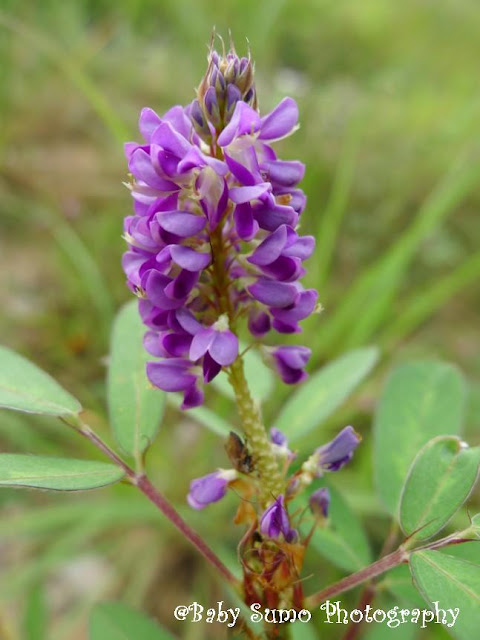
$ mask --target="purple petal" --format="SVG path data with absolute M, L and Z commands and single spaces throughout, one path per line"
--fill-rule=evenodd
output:
M 173 309 L 181 305 L 183 301 L 170 298 L 166 295 L 168 287 L 172 286 L 172 279 L 152 269 L 146 275 L 142 281 L 144 289 L 149 300 L 156 306 L 163 310 Z
M 285 187 L 294 186 L 303 179 L 305 171 L 305 165 L 298 161 L 284 161 L 276 160 L 274 161 L 264 161 L 261 165 L 261 169 L 266 171 L 268 176 L 269 181 L 276 183 Z
M 221 370 L 221 365 L 214 360 L 207 351 L 203 358 L 203 378 L 205 383 L 211 382 L 218 374 Z
M 223 366 L 228 366 L 232 364 L 238 355 L 238 337 L 230 331 L 216 331 L 214 338 L 208 350 L 212 358 L 219 364 Z
M 172 300 L 181 301 L 174 306 L 169 308 L 178 308 L 189 294 L 198 281 L 199 273 L 187 270 L 182 270 L 165 288 L 165 296 Z
M 147 331 L 144 336 L 143 341 L 143 345 L 146 351 L 151 355 L 158 357 L 165 357 L 168 355 L 162 345 L 160 336 L 158 332 L 151 331 Z
M 160 226 L 167 231 L 181 237 L 188 237 L 196 235 L 206 226 L 206 220 L 203 216 L 199 216 L 181 211 L 171 211 L 169 212 L 158 212 L 155 217 Z
M 193 315 L 187 308 L 181 308 L 176 311 L 176 318 L 183 330 L 192 335 L 194 335 L 202 329 L 202 325 L 197 321 Z
M 259 245 L 248 259 L 249 262 L 258 266 L 268 265 L 275 261 L 281 254 L 287 240 L 287 229 L 286 225 L 281 225 L 277 230 L 272 233 Z
M 312 236 L 304 236 L 302 237 L 298 237 L 290 246 L 287 242 L 287 245 L 283 251 L 283 255 L 288 256 L 297 257 L 303 260 L 308 259 L 312 253 L 315 247 L 315 238 Z
M 204 393 L 195 385 L 193 385 L 184 392 L 183 404 L 182 402 L 181 409 L 184 410 L 190 409 L 199 406 L 203 404 L 204 398 Z
M 191 361 L 195 362 L 200 358 L 207 352 L 215 337 L 215 331 L 211 328 L 204 328 L 196 333 L 192 341 L 190 349 L 189 357 Z
M 266 334 L 270 330 L 271 326 L 270 318 L 268 314 L 264 312 L 255 310 L 250 314 L 248 323 L 248 327 L 253 336 L 257 337 L 261 337 Z
M 194 272 L 200 271 L 206 268 L 211 262 L 211 255 L 208 253 L 200 253 L 188 247 L 180 245 L 173 245 L 170 247 L 170 251 L 173 261 L 183 269 Z
M 311 510 L 314 515 L 322 516 L 323 518 L 327 518 L 329 509 L 330 501 L 330 493 L 328 488 L 322 487 L 314 492 L 310 497 L 309 501 L 309 505 Z
M 305 270 L 301 265 L 300 259 L 296 258 L 292 258 L 284 256 L 281 256 L 270 264 L 262 267 L 263 272 L 270 277 L 278 281 L 287 282 L 291 282 L 296 280 L 304 275 Z
M 152 144 L 158 145 L 178 158 L 182 158 L 187 154 L 191 147 L 190 143 L 178 132 L 173 127 L 169 122 L 163 122 L 154 132 L 151 139 Z
M 169 356 L 178 357 L 186 357 L 188 354 L 192 338 L 189 334 L 183 334 L 171 333 L 165 335 L 162 340 L 162 344 Z
M 261 228 L 270 231 L 275 231 L 279 226 L 285 224 L 295 228 L 298 221 L 298 216 L 294 209 L 291 206 L 260 203 L 262 204 L 256 204 L 253 209 L 254 216 Z
M 259 113 L 242 101 L 239 101 L 236 105 L 233 115 L 229 123 L 221 133 L 218 138 L 217 142 L 220 147 L 228 146 L 235 138 L 246 133 L 250 133 L 255 131 L 260 127 L 260 121 Z
M 355 431 L 352 426 L 347 426 L 330 442 L 317 449 L 315 453 L 318 460 L 318 475 L 322 475 L 322 471 L 336 471 L 345 465 L 352 457 L 354 452 L 360 441 L 360 437 Z
M 277 308 L 285 307 L 291 305 L 295 300 L 297 293 L 297 287 L 292 284 L 272 281 L 265 278 L 259 278 L 256 283 L 250 286 L 248 290 L 254 298 L 270 307 Z
M 272 112 L 262 118 L 259 139 L 266 140 L 277 140 L 282 138 L 292 132 L 298 120 L 298 108 L 295 101 L 291 98 L 285 97 Z
M 254 219 L 252 209 L 249 204 L 244 204 L 238 205 L 235 207 L 234 216 L 235 228 L 238 235 L 243 241 L 250 241 L 256 234 L 259 228 L 258 224 Z
M 139 121 L 139 129 L 142 135 L 147 142 L 150 141 L 151 136 L 154 131 L 162 122 L 161 118 L 150 108 L 143 108 L 141 111 Z
M 276 309 L 272 311 L 272 315 L 279 320 L 286 322 L 296 322 L 309 316 L 313 311 L 317 301 L 318 295 L 317 291 L 313 289 L 308 289 L 310 290 L 301 291 L 296 299 L 292 308 L 286 309 Z
M 229 194 L 230 198 L 234 203 L 238 204 L 242 204 L 250 201 L 259 198 L 266 193 L 271 190 L 271 183 L 262 183 L 252 186 L 238 187 L 234 187 L 229 190 Z
M 207 475 L 192 481 L 190 485 L 190 490 L 187 498 L 189 505 L 196 509 L 201 509 L 210 504 L 218 501 L 225 496 L 229 480 L 223 476 L 221 472 L 216 471 Z
M 273 443 L 279 446 L 289 445 L 288 444 L 287 438 L 278 428 L 274 427 L 273 426 L 270 430 L 270 438 Z
M 151 188 L 162 191 L 172 191 L 172 183 L 158 175 L 154 168 L 150 157 L 143 149 L 139 148 L 132 155 L 128 164 L 129 170 L 134 176 L 136 178 L 144 182 Z
M 152 384 L 165 391 L 171 392 L 178 391 L 184 391 L 196 383 L 196 376 L 189 372 L 190 361 L 179 358 L 173 358 L 160 362 L 148 362 L 146 366 L 147 371 L 147 375 Z

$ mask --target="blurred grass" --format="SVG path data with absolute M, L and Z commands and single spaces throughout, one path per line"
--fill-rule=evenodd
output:
M 108 347 L 108 332 L 114 310 L 129 297 L 120 268 L 122 220 L 132 205 L 122 184 L 126 171 L 121 146 L 124 139 L 137 139 L 136 122 L 140 108 L 148 105 L 161 112 L 175 103 L 188 103 L 204 70 L 206 47 L 213 24 L 224 36 L 231 27 L 239 52 L 248 38 L 257 66 L 257 83 L 263 112 L 286 93 L 299 100 L 302 127 L 295 136 L 278 146 L 282 156 L 302 159 L 308 167 L 304 184 L 309 200 L 301 228 L 317 237 L 318 253 L 311 259 L 306 284 L 319 288 L 325 313 L 305 322 L 305 344 L 313 346 L 316 367 L 352 346 L 380 343 L 385 358 L 377 376 L 325 426 L 325 433 L 348 420 L 364 433 L 364 446 L 355 463 L 337 482 L 368 513 L 367 526 L 377 549 L 386 525 L 372 495 L 369 429 L 371 413 L 384 372 L 392 362 L 431 353 L 458 363 L 472 381 L 471 407 L 480 407 L 480 356 L 478 330 L 480 263 L 479 255 L 480 89 L 478 78 L 480 8 L 475 0 L 381 2 L 370 0 L 243 1 L 179 0 L 65 1 L 2 0 L 0 8 L 0 284 L 3 293 L 2 342 L 23 351 L 56 376 L 89 407 L 104 417 L 104 360 Z M 171 532 L 160 535 L 155 523 L 142 526 L 157 533 L 146 547 L 160 564 L 144 579 L 119 561 L 128 554 L 133 535 L 106 514 L 104 530 L 84 526 L 94 542 L 86 546 L 103 552 L 113 539 L 117 555 L 108 554 L 114 576 L 102 593 L 139 604 L 134 579 L 149 610 L 170 622 L 170 606 L 197 593 L 213 603 L 219 593 L 204 573 L 204 566 Z M 0 526 L 0 565 L 9 576 L 15 559 L 15 582 L 30 593 L 40 579 L 49 586 L 58 566 L 83 554 L 81 515 L 62 497 L 7 492 L 0 499 L 13 522 L 38 508 L 53 509 L 52 551 L 41 530 L 19 530 L 18 544 L 6 543 Z M 149 460 L 158 482 L 176 502 L 182 504 L 189 480 L 225 463 L 221 441 L 171 410 Z M 44 421 L 4 415 L 0 433 L 0 445 L 6 450 L 93 453 L 83 445 Z M 48 601 L 52 637 L 84 638 L 88 594 L 83 593 L 74 607 Z M 211 519 L 188 514 L 201 531 L 233 549 L 237 530 L 217 526 L 230 517 L 231 503 L 217 506 Z M 289 391 L 280 385 L 264 410 L 268 418 L 275 415 Z M 209 403 L 228 423 L 232 418 L 229 402 L 210 392 Z M 99 509 L 129 490 L 120 488 L 97 495 Z M 479 413 L 472 409 L 469 436 L 478 443 Z M 4 627 L 21 620 L 19 597 Z M 322 581 L 339 573 L 322 562 Z M 207 637 L 203 628 L 188 630 L 192 639 Z M 69 521 L 66 543 L 53 544 Z M 168 588 L 169 594 L 161 604 L 156 594 Z M 6 544 L 13 555 L 6 561 L 2 549 Z M 184 477 L 170 471 L 177 468 L 189 469 Z M 45 560 L 33 563 L 47 549 Z

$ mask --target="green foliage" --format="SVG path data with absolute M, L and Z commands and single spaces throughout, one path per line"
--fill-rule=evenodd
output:
M 381 397 L 374 421 L 374 459 L 377 489 L 381 498 L 391 515 L 396 516 L 401 492 L 408 470 L 419 449 L 433 437 L 441 435 L 459 434 L 463 416 L 465 396 L 465 386 L 461 375 L 456 368 L 448 364 L 437 362 L 414 362 L 401 365 L 395 369 L 389 378 Z
M 43 586 L 44 585 L 34 585 L 27 595 L 25 604 L 25 608 L 23 624 L 24 640 L 47 640 L 47 607 L 45 590 Z
M 18 411 L 59 416 L 77 415 L 81 410 L 81 406 L 79 402 L 59 385 L 54 379 L 23 357 L 7 348 L 0 345 L 0 406 Z
M 286 403 L 276 421 L 276 426 L 281 430 L 293 441 L 306 434 L 317 427 L 329 417 L 345 400 L 374 367 L 379 355 L 378 350 L 374 347 L 365 347 L 345 354 L 316 372 L 307 382 L 298 389 Z
M 89 633 L 89 640 L 173 640 L 174 636 L 167 631 L 159 627 L 153 620 L 121 603 L 113 602 L 101 603 L 95 606 L 91 614 Z
M 468 497 L 477 479 L 480 462 L 480 447 L 469 448 L 456 437 L 438 437 L 425 445 L 414 460 L 403 490 L 400 507 L 400 523 L 405 534 L 419 540 L 428 539 L 441 530 Z
M 354 572 L 366 566 L 372 559 L 372 553 L 365 532 L 359 519 L 339 492 L 329 484 L 331 500 L 329 511 L 329 517 L 327 526 L 317 528 L 311 540 L 311 546 L 328 561 L 348 572 Z M 308 524 L 304 525 L 304 532 L 308 532 Z
M 459 608 L 459 614 L 455 625 L 447 631 L 460 640 L 471 640 L 473 631 L 480 627 L 480 565 L 474 564 L 446 554 L 433 551 L 418 551 L 411 556 L 410 563 L 413 578 L 417 587 L 429 605 L 438 602 L 438 607 L 445 609 Z
M 60 458 L 2 453 L 0 457 L 0 486 L 25 487 L 65 491 L 78 491 L 99 488 L 119 481 L 124 475 L 123 470 L 113 465 L 101 462 Z
M 142 339 L 145 330 L 139 316 L 136 301 L 131 301 L 120 310 L 113 327 L 108 378 L 108 401 L 111 424 L 118 442 L 122 449 L 138 461 L 142 454 L 152 443 L 159 428 L 165 401 L 165 393 L 152 387 L 146 375 L 145 364 L 150 357 L 143 347 Z

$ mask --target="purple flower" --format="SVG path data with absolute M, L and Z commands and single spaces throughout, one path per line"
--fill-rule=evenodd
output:
M 190 485 L 190 490 L 187 499 L 190 506 L 198 510 L 202 509 L 208 505 L 221 499 L 225 496 L 229 484 L 235 480 L 237 476 L 237 472 L 231 469 L 229 470 L 218 470 L 200 478 L 193 480 Z
M 220 370 L 222 366 L 227 366 L 233 363 L 238 354 L 238 340 L 237 336 L 228 330 L 228 319 L 223 315 L 216 324 L 212 327 L 201 329 L 196 333 L 191 342 L 189 354 L 189 358 L 194 362 L 203 357 L 204 371 L 204 382 L 210 382 Z
M 288 440 L 286 436 L 276 427 L 272 427 L 270 430 L 270 439 L 278 455 L 284 458 L 287 458 L 290 462 L 296 458 L 296 454 L 289 449 L 288 444 Z
M 361 439 L 352 426 L 347 426 L 331 441 L 316 450 L 313 457 L 315 461 L 316 472 L 315 475 L 320 476 L 326 471 L 337 471 L 351 460 L 354 451 L 358 445 Z
M 161 117 L 148 107 L 140 113 L 139 128 L 144 140 L 141 144 L 127 142 L 125 149 L 131 180 L 128 186 L 133 198 L 133 215 L 125 217 L 124 234 L 128 247 L 122 262 L 128 286 L 139 297 L 139 312 L 147 329 L 144 344 L 150 354 L 159 361 L 148 363 L 147 372 L 152 384 L 166 391 L 184 392 L 184 409 L 201 403 L 203 396 L 199 383 L 209 383 L 222 369 L 230 366 L 238 356 L 238 341 L 232 329 L 242 317 L 248 318 L 248 329 L 254 338 L 262 337 L 273 330 L 281 334 L 301 332 L 299 323 L 315 310 L 318 294 L 312 289 L 305 290 L 299 281 L 305 272 L 303 262 L 313 253 L 314 237 L 298 235 L 298 222 L 305 205 L 305 196 L 297 186 L 304 174 L 304 164 L 278 159 L 271 143 L 290 134 L 297 128 L 298 109 L 293 98 L 286 98 L 267 115 L 258 113 L 252 63 L 249 57 L 239 57 L 232 51 L 222 56 L 211 50 L 206 75 L 200 84 L 196 98 L 188 107 L 175 106 Z M 304 347 L 281 347 L 273 351 L 273 358 L 280 376 L 287 384 L 304 380 L 309 351 Z
M 288 446 L 288 442 L 287 437 L 283 434 L 284 433 L 274 426 L 270 430 L 270 438 L 272 442 L 273 443 L 279 447 Z
M 311 510 L 313 514 L 327 519 L 329 510 L 330 500 L 330 493 L 327 487 L 322 487 L 314 492 L 310 497 L 309 501 L 309 505 Z
M 275 365 L 283 381 L 288 384 L 295 384 L 305 379 L 308 376 L 304 369 L 311 355 L 311 349 L 301 346 L 283 346 L 272 350 L 272 354 L 274 359 Z
M 290 526 L 288 514 L 284 505 L 284 496 L 280 495 L 265 511 L 260 520 L 260 532 L 261 534 L 273 539 L 279 539 L 282 535 L 287 542 L 293 542 L 297 535 L 296 530 L 290 528 Z

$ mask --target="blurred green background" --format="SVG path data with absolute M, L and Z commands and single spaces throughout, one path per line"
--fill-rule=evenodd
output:
M 382 360 L 373 377 L 326 426 L 321 439 L 350 420 L 365 436 L 354 466 L 336 482 L 363 520 L 377 551 L 388 526 L 372 490 L 370 423 L 379 392 L 391 364 L 412 358 L 437 357 L 457 363 L 469 379 L 468 437 L 478 445 L 480 421 L 480 358 L 478 320 L 480 301 L 480 188 L 480 81 L 478 76 L 480 9 L 477 0 L 405 0 L 401 3 L 372 0 L 223 1 L 191 0 L 66 0 L 0 0 L 0 278 L 3 306 L 0 322 L 2 343 L 22 352 L 54 375 L 93 411 L 92 422 L 106 435 L 104 379 L 109 329 L 116 309 L 129 298 L 120 266 L 122 219 L 132 209 L 129 194 L 121 184 L 127 174 L 121 143 L 136 138 L 139 109 L 148 105 L 160 113 L 174 104 L 190 102 L 206 65 L 207 46 L 213 26 L 226 37 L 231 28 L 239 54 L 247 50 L 247 37 L 255 60 L 260 109 L 265 113 L 286 93 L 299 101 L 301 130 L 278 146 L 282 157 L 301 159 L 308 167 L 303 185 L 309 199 L 301 230 L 317 235 L 318 250 L 310 262 L 306 285 L 318 287 L 325 312 L 305 322 L 305 343 L 314 349 L 313 370 L 349 348 L 374 343 L 382 348 Z M 0 637 L 38 639 L 28 625 L 34 610 L 47 600 L 48 640 L 84 640 L 88 607 L 101 598 L 117 598 L 150 612 L 188 639 L 224 637 L 226 630 L 193 625 L 174 628 L 172 613 L 174 605 L 194 599 L 209 603 L 226 597 L 196 554 L 130 488 L 118 487 L 85 497 L 7 491 L 0 493 Z M 182 508 L 190 479 L 225 463 L 221 440 L 170 408 L 148 462 L 157 483 Z M 3 451 L 97 456 L 91 448 L 51 420 L 1 413 L 0 446 Z M 186 512 L 191 522 L 231 559 L 239 531 L 228 523 L 233 505 L 225 503 L 201 514 Z M 324 584 L 342 574 L 319 557 L 313 563 Z M 290 390 L 281 387 L 264 409 L 268 420 L 275 415 Z M 227 400 L 211 392 L 208 405 L 228 418 L 233 410 Z M 318 445 L 318 433 L 312 435 L 311 446 Z

